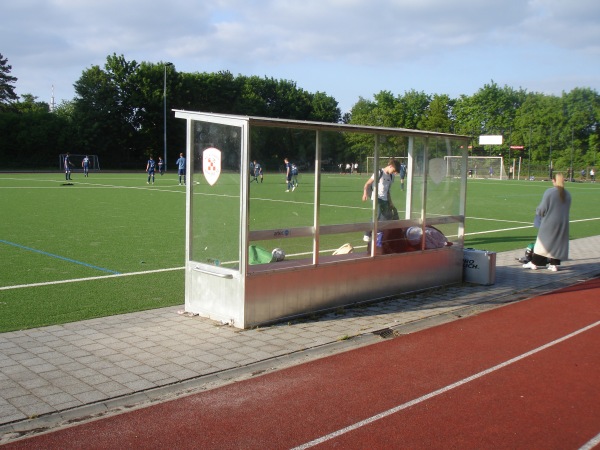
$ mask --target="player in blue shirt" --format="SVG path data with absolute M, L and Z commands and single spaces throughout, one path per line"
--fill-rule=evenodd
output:
M 260 176 L 260 181 L 262 184 L 263 180 L 263 171 L 261 165 L 256 161 L 255 160 L 252 164 L 252 169 L 251 173 L 252 177 L 251 182 L 255 181 L 258 183 L 258 179 Z
M 400 168 L 399 173 L 401 186 L 401 190 L 404 190 L 404 183 L 406 175 L 407 168 L 405 164 L 403 162 L 401 163 L 400 164 Z
M 182 153 L 180 153 L 180 157 L 179 158 L 176 162 L 177 167 L 178 165 L 179 185 L 182 185 L 182 179 L 185 186 L 186 182 L 186 160 Z
M 148 175 L 147 182 L 147 184 L 150 184 L 150 180 L 154 185 L 155 171 L 155 161 L 154 161 L 152 156 L 150 156 L 148 161 L 147 164 L 146 171 Z
M 162 157 L 159 156 L 158 165 L 158 169 L 161 176 L 164 174 L 164 162 L 162 158 Z

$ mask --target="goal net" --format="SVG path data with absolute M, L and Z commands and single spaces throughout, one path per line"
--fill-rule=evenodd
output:
M 502 157 L 491 157 L 469 156 L 467 166 L 467 178 L 478 178 L 499 179 L 501 180 L 508 179 Z M 461 172 L 461 168 L 462 156 L 445 156 L 447 176 L 458 176 Z
M 408 157 L 392 156 L 379 156 L 379 168 L 383 168 L 387 166 L 388 162 L 391 158 L 395 159 L 400 162 L 408 165 Z M 374 157 L 368 156 L 366 164 L 366 173 L 374 173 Z
M 73 166 L 71 169 L 73 171 L 79 171 L 83 172 L 83 161 L 86 156 L 89 160 L 89 170 L 99 171 L 100 169 L 99 161 L 97 155 L 73 154 L 69 154 L 69 159 Z M 59 155 L 59 170 L 64 171 L 64 159 L 67 153 Z

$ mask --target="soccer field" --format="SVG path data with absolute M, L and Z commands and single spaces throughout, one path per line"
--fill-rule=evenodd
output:
M 173 305 L 182 305 L 184 301 L 185 187 L 178 185 L 177 175 L 172 173 L 156 177 L 155 185 L 146 185 L 146 172 L 136 173 L 92 173 L 88 179 L 77 173 L 68 184 L 61 173 L 18 174 L 0 173 L 0 202 L 3 218 L 0 224 L 0 332 L 56 324 Z M 548 182 L 470 180 L 468 184 L 465 246 L 499 252 L 513 250 L 520 257 L 524 247 L 535 239 L 536 231 L 532 226 L 534 212 L 544 190 L 552 185 Z M 303 225 L 304 218 L 311 217 L 314 199 L 313 176 L 303 174 L 297 191 L 286 193 L 282 175 L 267 173 L 262 184 L 252 184 L 250 193 L 255 223 L 250 224 L 251 229 L 270 228 L 281 223 L 281 210 L 291 211 L 289 227 Z M 321 194 L 321 216 L 326 223 L 343 223 L 362 217 L 366 223 L 370 216 L 370 204 L 361 202 L 362 188 L 367 175 L 343 175 L 326 173 L 326 191 Z M 573 196 L 571 215 L 571 239 L 598 234 L 600 215 L 600 187 L 596 184 L 571 183 L 566 186 Z M 222 203 L 207 201 L 203 214 L 222 214 Z M 364 247 L 361 234 L 346 237 L 358 251 Z M 391 191 L 400 210 L 403 206 L 398 183 Z M 195 186 L 195 195 L 209 197 L 207 187 Z M 219 244 L 220 230 L 211 230 L 210 241 Z

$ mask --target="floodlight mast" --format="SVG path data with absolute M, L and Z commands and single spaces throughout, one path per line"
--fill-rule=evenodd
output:
M 163 96 L 163 104 L 164 110 L 163 108 L 164 128 L 164 145 L 163 166 L 165 172 L 167 169 L 167 127 L 166 104 L 166 92 L 167 94 L 166 88 L 167 66 L 173 66 L 173 63 L 168 62 L 164 64 L 164 73 Z

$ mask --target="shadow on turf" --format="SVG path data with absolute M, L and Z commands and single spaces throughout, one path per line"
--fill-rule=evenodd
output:
M 495 244 L 506 244 L 506 237 L 493 237 L 465 238 L 465 248 L 473 248 L 477 247 L 484 250 L 486 246 L 491 247 Z M 527 247 L 527 245 L 535 241 L 537 233 L 532 233 L 532 235 L 511 237 L 510 240 L 512 242 L 519 242 L 523 243 L 523 247 Z

